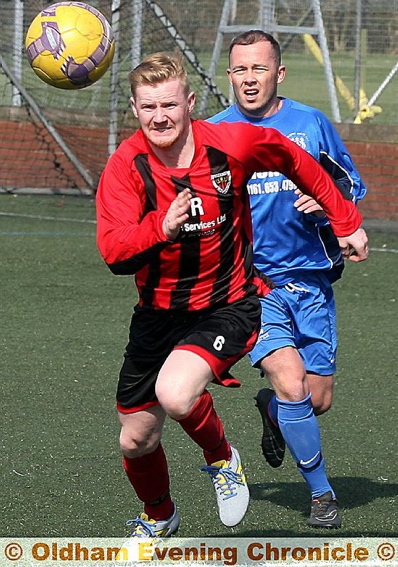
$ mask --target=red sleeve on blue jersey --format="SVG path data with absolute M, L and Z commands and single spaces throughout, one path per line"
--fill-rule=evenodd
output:
M 211 143 L 222 144 L 224 150 L 243 164 L 247 169 L 249 177 L 257 171 L 279 171 L 289 178 L 305 193 L 313 197 L 322 207 L 327 215 L 336 236 L 349 236 L 361 226 L 362 218 L 359 212 L 350 199 L 346 201 L 331 178 L 313 157 L 275 129 L 262 127 L 244 123 L 228 123 L 222 122 L 218 124 L 205 123 L 208 129 L 205 136 Z
M 101 178 L 97 194 L 97 241 L 100 252 L 112 271 L 118 274 L 134 274 L 141 304 L 161 309 L 197 310 L 235 301 L 255 292 L 250 211 L 246 186 L 248 180 L 255 171 L 273 170 L 282 172 L 321 204 L 327 215 L 337 236 L 349 236 L 360 226 L 361 216 L 351 201 L 345 201 L 328 175 L 316 160 L 276 130 L 245 124 L 211 124 L 201 121 L 193 121 L 192 125 L 195 142 L 195 155 L 191 166 L 186 169 L 173 169 L 165 167 L 154 155 L 140 130 L 122 144 L 110 158 Z M 178 193 L 188 187 L 192 193 L 190 217 L 182 226 L 179 238 L 174 243 L 167 240 L 162 229 L 163 220 L 170 205 Z

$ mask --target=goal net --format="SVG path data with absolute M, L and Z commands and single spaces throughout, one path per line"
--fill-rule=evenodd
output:
M 215 113 L 227 105 L 227 100 L 201 65 L 194 51 L 162 7 L 152 0 L 101 0 L 89 2 L 105 15 L 112 26 L 117 40 L 116 55 L 111 69 L 95 84 L 85 89 L 64 91 L 43 83 L 30 68 L 24 53 L 24 39 L 28 26 L 38 12 L 50 4 L 36 0 L 28 2 L 0 0 L 0 14 L 3 32 L 0 39 L 0 125 L 2 132 L 0 147 L 0 192 L 15 193 L 33 192 L 90 194 L 95 191 L 99 177 L 108 157 L 121 141 L 138 127 L 130 110 L 128 74 L 141 58 L 156 51 L 182 51 L 192 88 L 200 99 L 201 93 L 206 93 L 206 107 L 201 113 L 202 117 Z
M 117 40 L 117 51 L 112 66 L 100 80 L 88 88 L 72 91 L 63 91 L 45 84 L 32 71 L 25 55 L 24 40 L 27 29 L 36 15 L 51 4 L 53 0 L 0 0 L 0 18 L 2 29 L 0 36 L 0 192 L 52 192 L 93 193 L 106 160 L 122 140 L 138 128 L 130 108 L 128 74 L 142 58 L 153 52 L 178 50 L 183 53 L 191 84 L 197 95 L 195 117 L 207 117 L 227 106 L 230 95 L 225 72 L 228 60 L 228 45 L 232 35 L 225 34 L 219 55 L 213 58 L 226 0 L 86 0 L 89 4 L 101 11 L 111 24 Z M 377 0 L 334 2 L 319 0 L 333 72 L 342 122 L 367 121 L 388 126 L 398 124 L 396 97 L 398 38 L 398 0 Z M 283 58 L 288 70 L 286 79 L 280 87 L 279 94 L 315 106 L 330 116 L 329 91 L 325 78 L 326 66 L 315 39 L 307 33 L 293 34 L 288 31 L 292 26 L 314 28 L 313 0 L 230 0 L 231 12 L 228 25 L 258 27 L 263 20 L 278 24 L 276 35 L 282 47 Z

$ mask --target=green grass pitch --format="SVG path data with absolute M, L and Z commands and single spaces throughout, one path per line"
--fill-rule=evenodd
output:
M 126 341 L 131 311 L 136 299 L 132 279 L 112 276 L 95 248 L 94 200 L 87 198 L 1 195 L 0 199 L 1 325 L 1 450 L 0 537 L 125 537 L 124 522 L 142 510 L 125 477 L 118 448 L 119 427 L 114 406 L 115 387 Z M 398 233 L 369 230 L 372 251 L 369 260 L 358 265 L 348 263 L 343 279 L 335 284 L 340 340 L 333 409 L 320 418 L 324 451 L 330 476 L 341 503 L 344 526 L 334 534 L 339 537 L 398 537 L 398 472 L 397 461 L 398 430 L 397 409 L 398 345 L 397 321 Z M 229 439 L 241 450 L 251 491 L 251 505 L 243 522 L 234 529 L 225 528 L 218 520 L 214 494 L 208 476 L 198 470 L 203 463 L 200 451 L 172 420 L 166 422 L 164 442 L 169 459 L 173 494 L 182 514 L 180 537 L 325 537 L 324 533 L 306 527 L 309 508 L 308 492 L 289 455 L 280 469 L 275 470 L 266 465 L 260 452 L 261 422 L 252 398 L 264 382 L 245 358 L 234 369 L 243 382 L 242 388 L 229 391 L 215 386 L 211 388 Z

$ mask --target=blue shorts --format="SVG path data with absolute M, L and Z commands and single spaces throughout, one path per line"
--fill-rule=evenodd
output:
M 260 361 L 272 352 L 286 346 L 292 346 L 296 348 L 302 357 L 306 370 L 324 376 L 334 374 L 336 370 L 337 335 L 335 302 L 331 284 L 323 274 L 311 274 L 311 276 L 274 289 L 265 297 L 261 299 L 262 312 L 261 329 L 256 345 L 249 354 L 252 366 L 259 366 Z

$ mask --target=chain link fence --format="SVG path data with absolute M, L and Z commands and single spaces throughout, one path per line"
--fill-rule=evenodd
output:
M 206 117 L 218 111 L 228 104 L 231 97 L 226 76 L 228 45 L 234 34 L 223 32 L 220 50 L 215 58 L 214 49 L 226 4 L 221 0 L 92 0 L 90 4 L 102 12 L 114 28 L 118 44 L 116 66 L 95 84 L 85 89 L 74 91 L 61 91 L 40 81 L 29 66 L 24 53 L 24 37 L 32 19 L 51 3 L 40 0 L 0 0 L 2 31 L 0 38 L 0 120 L 2 131 L 0 147 L 0 187 L 2 191 L 41 190 L 63 191 L 69 189 L 79 192 L 93 191 L 109 153 L 136 127 L 130 110 L 127 74 L 144 56 L 155 51 L 182 50 L 193 87 L 198 97 L 196 116 Z M 398 125 L 397 87 L 398 33 L 398 0 L 345 0 L 330 2 L 321 0 L 320 5 L 342 122 Z M 322 55 L 316 35 L 278 30 L 275 34 L 281 44 L 288 75 L 279 93 L 316 106 L 333 118 Z M 266 10 L 268 20 L 281 27 L 294 26 L 304 30 L 315 25 L 311 0 L 234 0 L 229 3 L 228 23 L 235 26 L 261 27 Z

